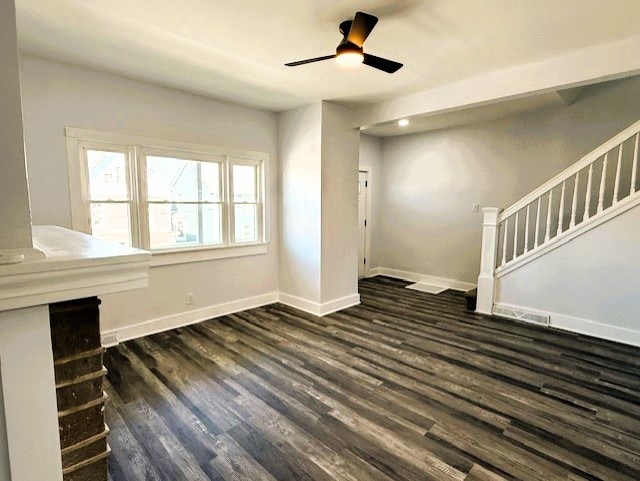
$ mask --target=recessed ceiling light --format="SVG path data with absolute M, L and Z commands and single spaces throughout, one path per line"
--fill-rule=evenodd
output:
M 409 121 L 408 119 L 401 119 L 397 122 L 400 127 L 404 127 L 408 126 L 410 122 Z

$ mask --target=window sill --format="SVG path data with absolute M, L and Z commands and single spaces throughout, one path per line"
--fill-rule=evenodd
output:
M 268 242 L 261 242 L 242 245 L 206 247 L 206 246 L 187 249 L 172 249 L 152 251 L 151 267 L 190 263 L 220 259 L 250 256 L 257 255 L 266 254 L 268 250 Z

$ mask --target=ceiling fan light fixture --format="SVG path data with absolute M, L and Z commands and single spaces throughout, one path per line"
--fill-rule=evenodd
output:
M 343 39 L 337 47 L 335 55 L 328 55 L 297 61 L 286 63 L 285 66 L 292 67 L 308 64 L 331 59 L 335 59 L 338 64 L 342 66 L 354 67 L 360 64 L 391 74 L 399 70 L 403 65 L 398 62 L 370 54 L 365 54 L 363 50 L 363 44 L 373 30 L 378 21 L 378 18 L 370 14 L 358 11 L 352 20 L 346 20 L 341 23 L 339 27 L 339 32 L 343 35 Z
M 363 54 L 359 52 L 346 52 L 336 56 L 336 62 L 341 65 L 346 66 L 355 66 L 360 64 L 363 62 L 364 58 Z
M 336 54 L 336 62 L 341 65 L 346 66 L 355 66 L 363 63 L 364 59 L 364 55 L 362 49 L 354 46 L 342 45 L 338 47 Z

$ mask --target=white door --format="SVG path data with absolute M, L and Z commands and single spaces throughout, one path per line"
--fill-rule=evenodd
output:
M 362 171 L 359 172 L 358 195 L 358 223 L 359 257 L 358 275 L 360 278 L 367 275 L 366 256 L 367 227 L 367 205 L 368 197 L 367 193 L 368 187 L 368 172 Z

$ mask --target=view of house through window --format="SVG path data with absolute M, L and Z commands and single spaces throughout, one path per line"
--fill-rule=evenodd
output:
M 245 242 L 256 240 L 257 206 L 257 174 L 255 166 L 245 165 L 233 165 L 233 196 L 235 220 L 235 238 L 237 242 Z
M 258 242 L 262 234 L 261 163 L 253 160 L 214 156 L 163 155 L 156 149 L 151 153 L 131 145 L 130 149 L 115 150 L 85 148 L 87 191 L 91 233 L 96 236 L 125 245 L 157 250 L 162 249 L 176 249 L 210 245 L 219 246 Z
M 131 197 L 126 175 L 122 175 L 126 169 L 127 159 L 125 153 L 93 150 L 87 150 L 87 157 L 89 184 L 88 188 L 89 192 L 91 227 L 93 235 L 129 246 L 132 246 L 131 225 Z
M 222 210 L 223 204 L 220 173 L 222 162 L 202 162 L 155 156 L 146 156 L 148 199 L 148 213 L 150 237 L 150 247 L 153 249 L 169 247 L 205 244 L 219 244 L 223 243 L 222 228 Z

